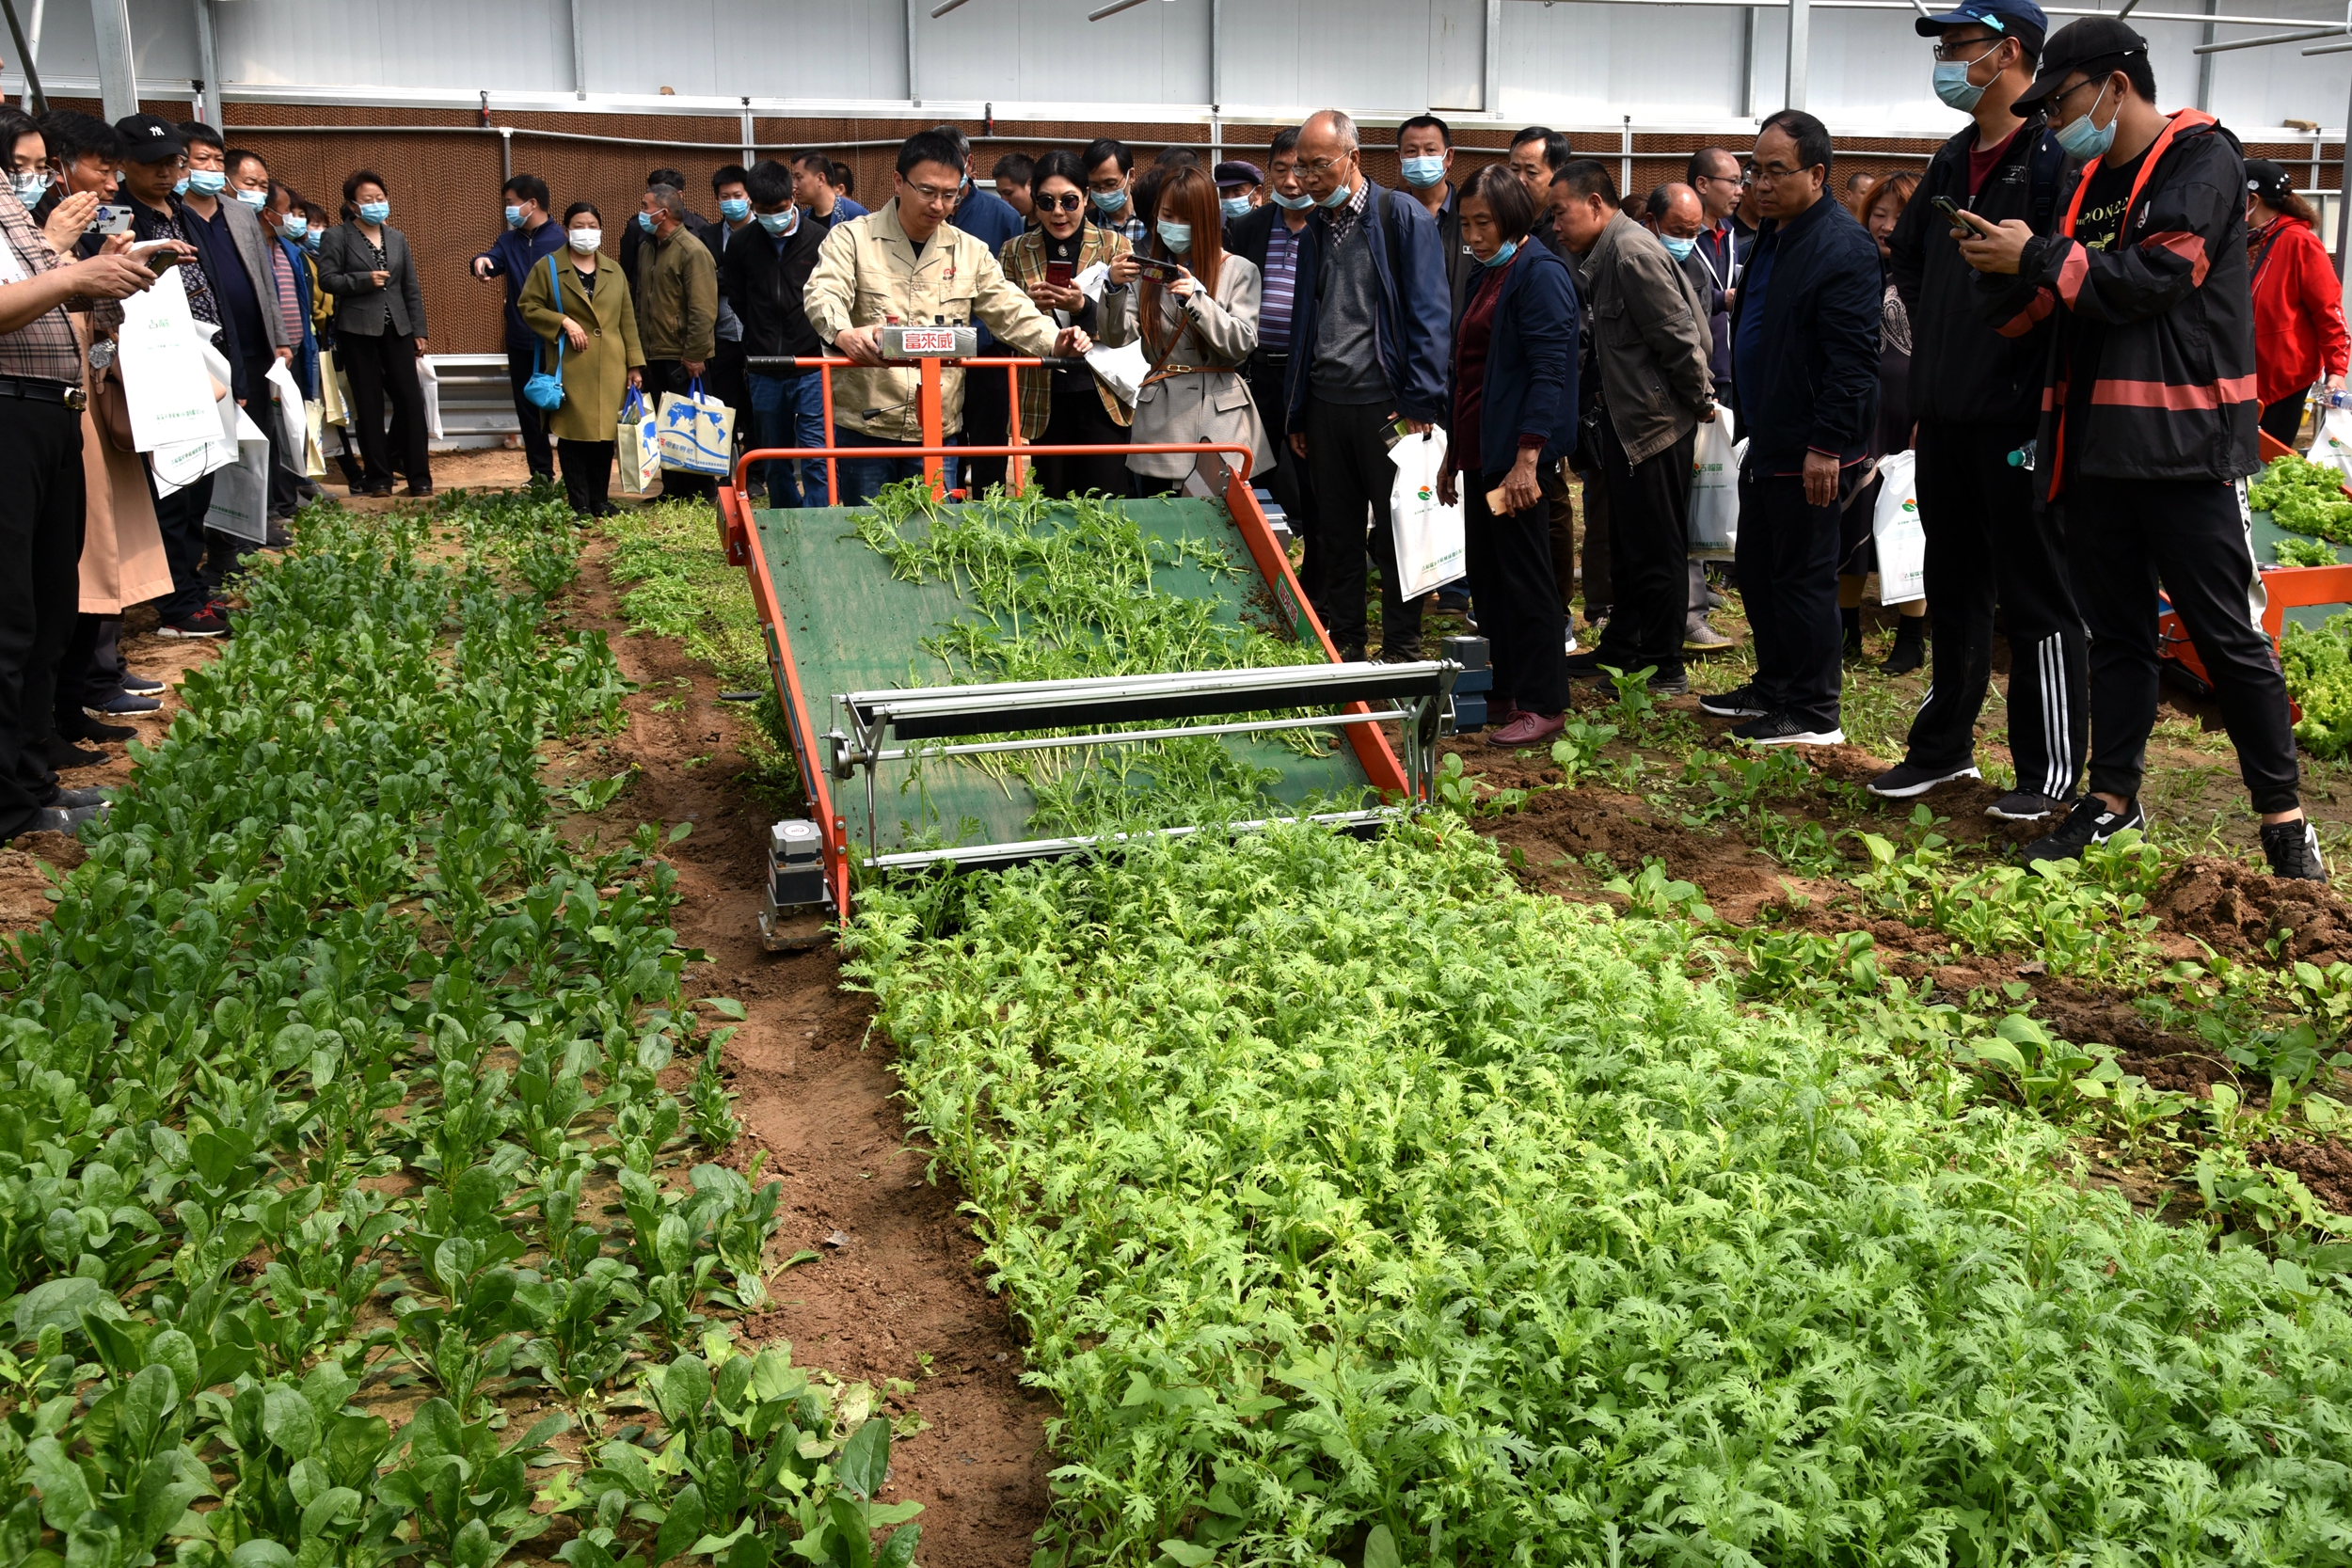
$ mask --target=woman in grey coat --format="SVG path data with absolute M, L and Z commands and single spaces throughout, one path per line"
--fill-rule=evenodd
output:
M 1136 400 L 1133 443 L 1220 442 L 1243 445 L 1252 452 L 1251 472 L 1263 475 L 1274 460 L 1250 393 L 1245 368 L 1257 344 L 1262 277 L 1253 263 L 1222 251 L 1219 193 L 1204 170 L 1189 166 L 1177 169 L 1160 188 L 1149 257 L 1179 265 L 1181 277 L 1167 283 L 1144 275 L 1134 254 L 1111 261 L 1099 340 L 1116 347 L 1141 337 L 1152 369 Z M 1196 466 L 1196 454 L 1137 452 L 1126 460 L 1142 494 L 1173 493 Z
M 389 202 L 382 177 L 363 167 L 344 181 L 343 223 L 326 232 L 317 259 L 321 286 L 335 298 L 336 362 L 350 375 L 356 440 L 364 459 L 364 478 L 353 493 L 390 495 L 393 467 L 384 422 L 385 398 L 392 399 L 406 449 L 403 455 L 410 496 L 430 496 L 429 434 L 417 364 L 426 352 L 426 325 L 421 293 L 405 235 L 389 224 Z

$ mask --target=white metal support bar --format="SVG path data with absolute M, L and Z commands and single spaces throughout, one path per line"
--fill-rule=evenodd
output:
M 1739 115 L 1751 119 L 1756 116 L 1756 40 L 1758 18 L 1756 8 L 1750 6 L 1742 13 L 1740 74 Z
M 575 95 L 578 99 L 584 100 L 589 96 L 581 0 L 568 0 L 570 37 Z
M 512 127 L 501 125 L 497 128 L 501 140 L 501 182 L 512 180 L 514 174 L 512 146 L 514 131 Z
M 1809 60 L 1809 21 L 1810 0 L 1789 0 L 1788 36 L 1787 84 L 1783 107 L 1796 109 L 1804 108 L 1806 95 L 1806 76 Z
M 2198 55 L 2199 66 L 2195 105 L 2201 111 L 2209 111 L 2211 106 L 2215 68 L 2212 54 L 2201 52 Z M 2201 28 L 2201 45 L 2210 45 L 2217 40 L 2217 27 L 2209 22 Z M 2204 0 L 2204 8 L 2209 14 L 2217 11 L 2219 0 Z
M 1501 117 L 1502 0 L 1486 0 L 1482 99 L 1482 109 L 1488 117 Z
M 907 0 L 904 9 L 905 23 L 905 63 L 908 97 L 913 107 L 921 108 L 922 93 L 918 76 L 918 62 L 919 51 L 917 26 L 922 0 Z
M 218 128 L 223 117 L 213 0 L 193 0 L 199 57 L 199 71 L 201 77 L 201 117 L 205 124 Z
M 743 96 L 740 116 L 741 161 L 747 169 L 756 159 L 754 117 L 751 109 L 749 96 Z
M 14 40 L 19 44 L 25 85 L 23 100 L 23 109 L 26 114 L 46 113 L 46 98 L 40 87 L 37 65 L 46 0 L 32 0 L 29 27 Z M 7 10 L 13 35 L 19 21 L 19 15 L 11 0 Z
M 1629 204 L 1632 200 L 1633 155 L 1633 136 L 1630 115 L 1623 117 L 1620 151 L 1620 169 L 1618 184 L 1621 202 Z
M 133 49 L 133 35 L 127 0 L 90 0 L 95 45 L 104 116 L 113 121 L 139 113 Z

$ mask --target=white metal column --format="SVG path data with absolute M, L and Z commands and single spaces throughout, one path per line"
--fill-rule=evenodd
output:
M 119 120 L 139 112 L 132 41 L 133 36 L 127 0 L 90 0 L 96 54 L 99 67 L 103 111 L 109 120 Z
M 906 0 L 904 10 L 905 22 L 905 63 L 908 97 L 913 107 L 922 107 L 922 95 L 918 74 L 918 47 L 917 19 L 922 0 Z
M 201 77 L 201 117 L 204 122 L 217 129 L 223 124 L 223 115 L 215 38 L 213 0 L 193 0 L 199 57 L 199 71 Z
M 1500 118 L 1502 112 L 1502 0 L 1486 0 L 1482 105 L 1485 115 Z
M 588 83 L 581 8 L 582 0 L 569 0 L 568 9 L 569 15 L 571 53 L 576 98 L 584 101 L 587 97 Z
M 1788 0 L 1788 53 L 1785 101 L 1782 107 L 1796 109 L 1804 108 L 1806 93 L 1806 74 L 1809 53 L 1809 0 Z

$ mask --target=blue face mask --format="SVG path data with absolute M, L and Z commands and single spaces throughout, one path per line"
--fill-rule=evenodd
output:
M 307 216 L 296 214 L 290 214 L 282 220 L 281 230 L 284 237 L 299 241 L 306 237 L 309 226 Z
M 724 198 L 720 203 L 720 210 L 723 218 L 730 223 L 739 223 L 751 215 L 751 204 L 747 198 Z
M 1677 238 L 1661 235 L 1661 241 L 1670 255 L 1677 261 L 1687 259 L 1694 250 L 1697 243 L 1695 238 Z
M 1327 209 L 1337 209 L 1347 204 L 1353 193 L 1348 184 L 1343 183 L 1334 188 L 1330 195 L 1321 199 L 1320 205 Z
M 509 204 L 503 208 L 504 220 L 509 228 L 520 228 L 524 220 L 523 209 L 518 205 Z
M 1089 192 L 1091 199 L 1097 209 L 1106 214 L 1118 213 L 1127 204 L 1127 193 L 1122 189 L 1116 192 Z
M 188 185 L 197 194 L 212 197 L 216 196 L 226 189 L 228 182 L 225 172 L 217 170 L 193 170 L 188 177 Z
M 1303 192 L 1295 197 L 1286 196 L 1278 191 L 1269 191 L 1270 196 L 1275 204 L 1288 211 L 1301 211 L 1311 208 L 1314 203 L 1313 198 Z
M 317 251 L 320 246 L 322 236 L 318 231 L 309 231 L 303 237 L 302 242 L 307 248 L 312 251 Z
M 1492 257 L 1485 259 L 1481 265 L 1490 268 L 1500 267 L 1508 264 L 1517 253 L 1519 242 L 1513 240 L 1504 242 Z
M 184 196 L 190 188 L 190 182 L 185 176 L 174 182 L 173 191 L 174 196 Z
M 652 213 L 641 212 L 637 216 L 637 221 L 641 230 L 651 235 L 655 230 L 655 221 Z
M 1164 219 L 1156 222 L 1156 230 L 1161 239 L 1170 249 L 1179 253 L 1188 252 L 1191 239 L 1191 225 Z
M 1413 156 L 1401 159 L 1403 177 L 1407 183 L 1417 188 L 1426 188 L 1437 184 L 1444 179 L 1444 159 L 1440 156 Z
M 362 220 L 372 224 L 381 225 L 389 218 L 389 207 L 388 200 L 359 203 L 358 210 Z
M 1246 215 L 1253 209 L 1250 200 L 1246 196 L 1220 198 L 1220 209 L 1227 219 L 1237 219 Z
M 1987 89 L 1968 82 L 1968 72 L 1975 61 L 1937 61 L 1933 67 L 1932 81 L 1934 93 L 1946 104 L 1963 113 L 1972 112 Z
M 799 219 L 799 211 L 797 207 L 787 206 L 783 213 L 757 214 L 757 222 L 770 236 L 787 237 L 797 230 Z
M 236 193 L 237 200 L 257 212 L 265 210 L 268 200 L 267 191 L 241 188 Z
M 2097 98 L 2085 113 L 2054 131 L 2055 138 L 2069 156 L 2083 161 L 2103 157 L 2112 145 L 2116 133 L 2116 123 L 2112 121 L 2103 128 L 2093 124 L 2093 115 L 2107 94 L 2107 87 L 2103 86 Z

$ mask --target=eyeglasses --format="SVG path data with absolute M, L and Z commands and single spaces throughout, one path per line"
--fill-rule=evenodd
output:
M 1973 64 L 1990 55 L 2004 40 L 1997 37 L 1982 35 L 1960 40 L 1946 40 L 1938 41 L 1931 50 L 1932 57 L 1939 61 L 1949 62 L 1964 59 Z M 1962 52 L 1981 45 L 1992 45 L 1979 54 L 1971 55 Z
M 953 203 L 961 193 L 961 186 L 939 187 L 907 181 L 907 188 L 927 204 L 945 205 Z
M 1302 161 L 1295 166 L 1298 173 L 1302 175 L 1327 176 L 1344 166 L 1355 154 L 1349 153 L 1335 159 L 1327 158 Z
M 1757 184 L 1776 183 L 1795 177 L 1804 172 L 1802 168 L 1777 165 L 1749 164 L 1748 174 Z
M 1123 176 L 1106 181 L 1089 181 L 1089 189 L 1096 194 L 1108 195 L 1124 189 L 1125 181 Z
M 1085 204 L 1085 198 L 1075 192 L 1066 192 L 1058 195 L 1040 195 L 1035 198 L 1035 206 L 1041 210 L 1051 212 L 1073 212 L 1081 210 Z

